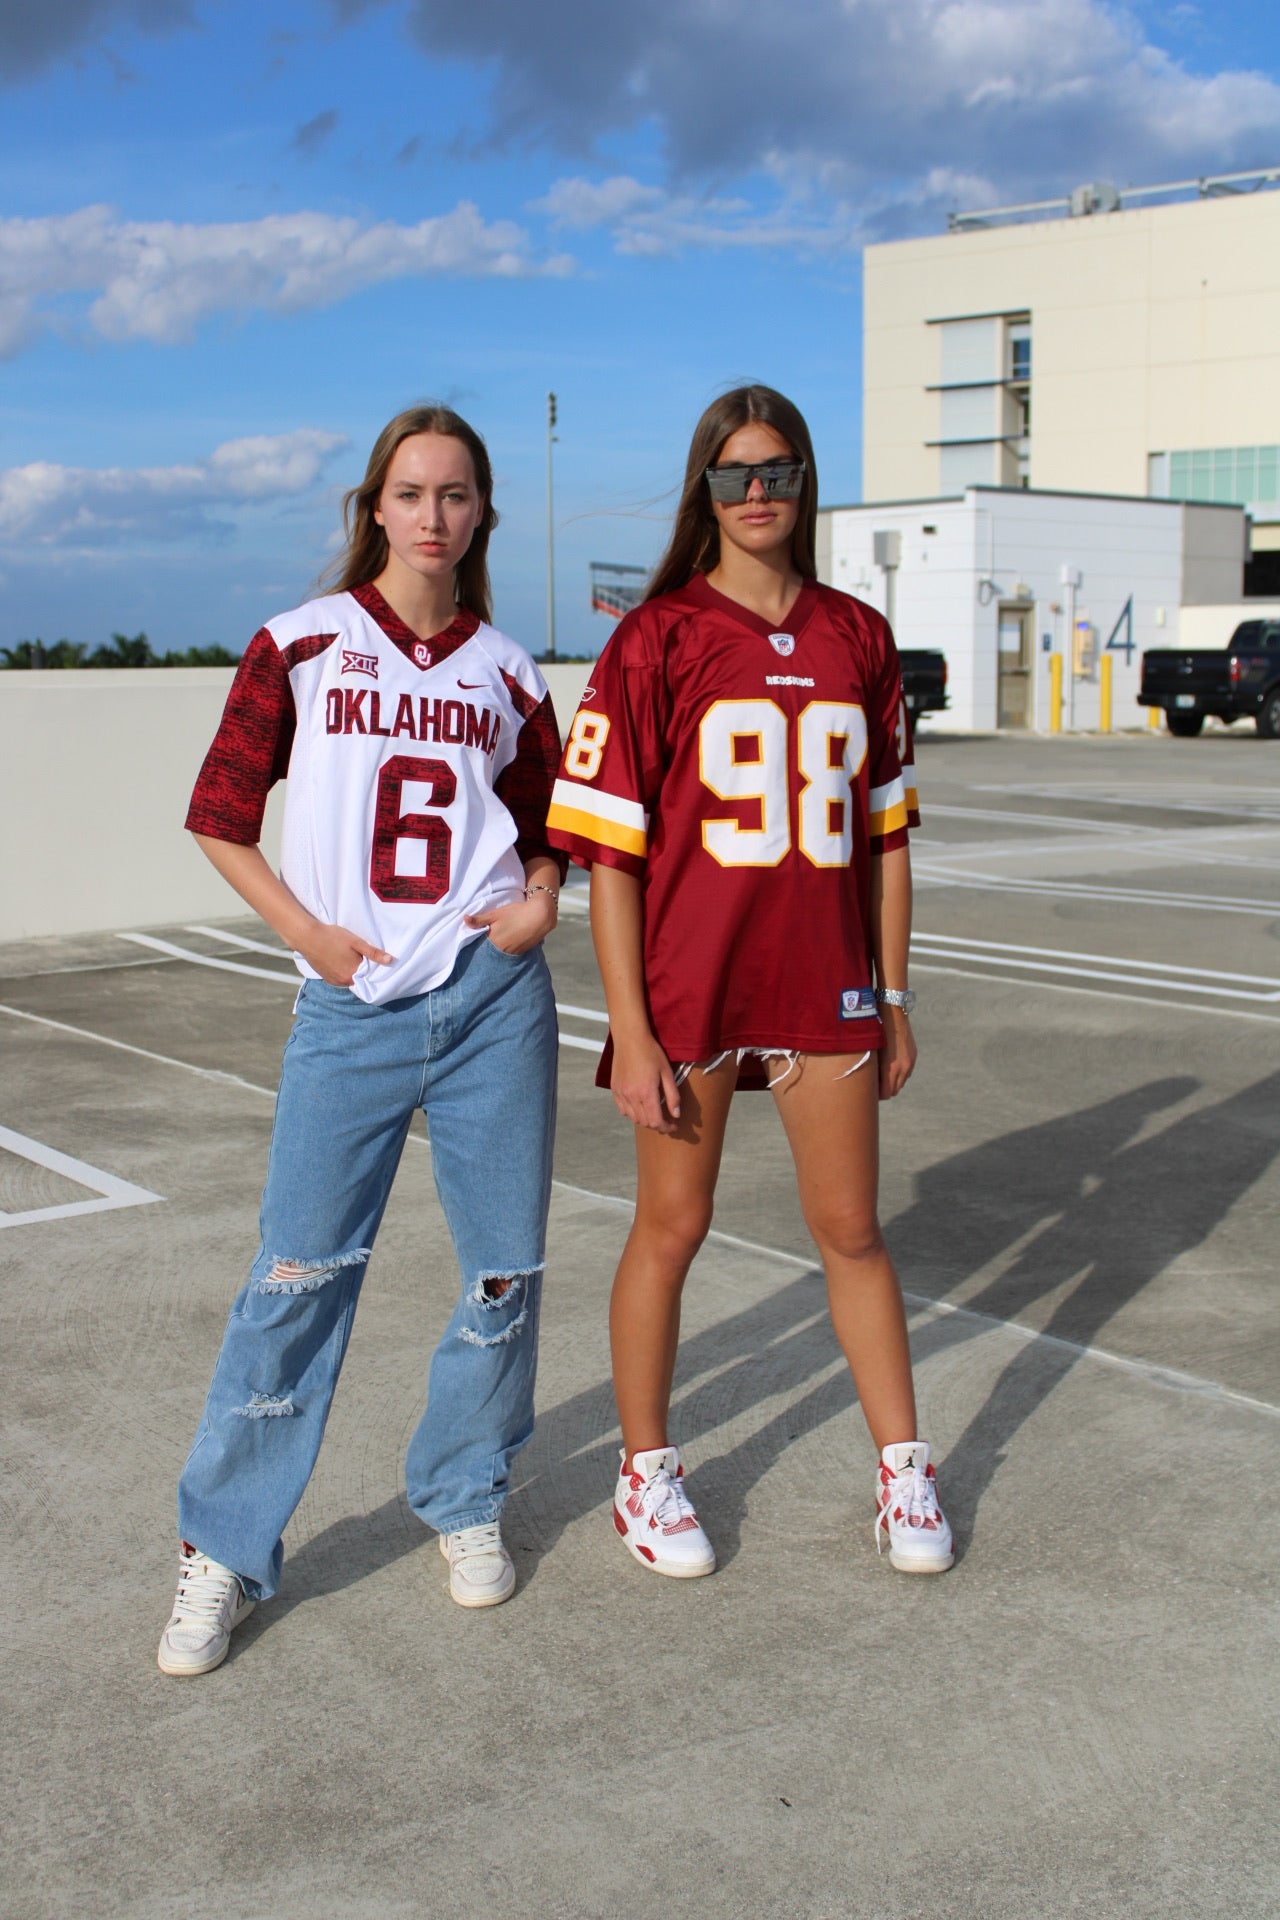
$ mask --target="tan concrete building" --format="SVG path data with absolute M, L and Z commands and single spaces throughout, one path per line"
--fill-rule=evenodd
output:
M 1279 171 L 1121 194 L 1108 187 L 1084 188 L 1060 204 L 958 217 L 946 235 L 870 247 L 865 255 L 863 498 L 869 502 L 956 496 L 969 484 L 1182 499 L 1243 506 L 1252 518 L 1255 552 L 1280 551 L 1280 190 Z

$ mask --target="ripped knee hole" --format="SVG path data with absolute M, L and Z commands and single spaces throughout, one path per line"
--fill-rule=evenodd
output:
M 297 1294 L 317 1291 L 335 1278 L 343 1269 L 364 1264 L 369 1259 L 370 1249 L 358 1248 L 345 1253 L 318 1260 L 305 1260 L 283 1257 L 274 1257 L 268 1274 L 254 1283 L 257 1292 Z

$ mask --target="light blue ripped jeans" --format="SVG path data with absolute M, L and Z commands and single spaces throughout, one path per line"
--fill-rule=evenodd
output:
M 503 1509 L 512 1458 L 532 1435 L 538 1323 L 554 1128 L 558 1035 L 550 976 L 541 949 L 510 957 L 482 937 L 463 948 L 451 979 L 428 994 L 374 1006 L 319 980 L 304 983 L 285 1052 L 261 1214 L 261 1244 L 247 1284 L 233 1304 L 205 1410 L 178 1487 L 180 1537 L 236 1572 L 250 1596 L 266 1600 L 277 1588 L 283 1556 L 281 1537 L 314 1468 L 368 1260 L 415 1108 L 427 1114 L 434 1178 L 461 1268 L 462 1295 L 429 1366 L 427 1409 L 409 1445 L 405 1470 L 409 1504 L 427 1525 L 446 1533 L 495 1520 Z

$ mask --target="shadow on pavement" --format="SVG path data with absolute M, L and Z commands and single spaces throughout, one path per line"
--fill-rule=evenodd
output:
M 1013 1264 L 963 1303 L 976 1314 L 1014 1320 L 1066 1286 L 1041 1331 L 1083 1349 L 1158 1274 L 1204 1239 L 1279 1154 L 1280 1074 L 1273 1074 L 1215 1105 L 1185 1115 L 1146 1139 L 1137 1137 L 1153 1119 L 1196 1092 L 1190 1076 L 1167 1077 L 1062 1118 L 1013 1132 L 939 1163 L 918 1176 L 916 1200 L 888 1227 L 887 1236 L 909 1292 L 943 1298 L 1004 1253 Z M 823 1276 L 815 1267 L 745 1308 L 682 1341 L 671 1425 L 685 1445 L 775 1399 L 785 1404 L 738 1444 L 698 1465 L 698 1500 L 724 1565 L 736 1554 L 748 1495 L 795 1439 L 852 1408 L 856 1394 L 827 1319 Z M 610 1382 L 606 1379 L 544 1411 L 518 1476 L 506 1526 L 528 1582 L 565 1527 L 601 1506 L 610 1495 L 617 1464 L 617 1426 Z M 1019 1347 L 943 1464 L 946 1505 L 961 1549 L 972 1532 L 979 1505 L 1017 1431 L 1074 1366 L 1080 1354 L 1041 1339 Z M 366 1516 L 349 1516 L 318 1533 L 288 1561 L 286 1592 L 260 1617 L 264 1627 L 307 1598 L 346 1587 L 428 1543 L 401 1495 Z M 912 1335 L 917 1363 L 986 1332 L 981 1321 L 959 1314 L 934 1321 Z

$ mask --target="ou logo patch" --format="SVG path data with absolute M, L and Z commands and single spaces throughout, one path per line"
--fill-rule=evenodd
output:
M 795 652 L 795 637 L 788 633 L 774 633 L 769 635 L 770 644 L 779 655 L 785 658 L 790 656 Z
M 413 648 L 413 656 L 417 664 L 424 667 L 431 665 L 431 652 L 429 646 L 419 641 Z

